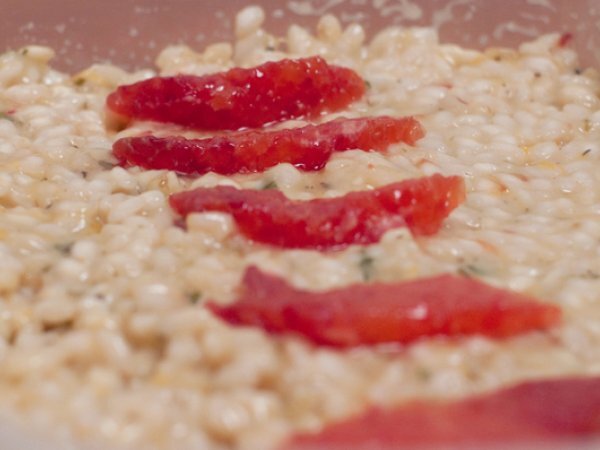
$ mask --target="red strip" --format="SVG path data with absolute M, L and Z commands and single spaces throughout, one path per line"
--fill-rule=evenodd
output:
M 377 117 L 375 118 L 339 119 L 319 125 L 311 125 L 300 128 L 272 131 L 254 130 L 231 133 L 206 139 L 187 139 L 180 137 L 159 138 L 151 136 L 131 137 L 118 140 L 113 146 L 113 152 L 122 165 L 136 165 L 149 169 L 167 169 L 186 174 L 203 174 L 211 171 L 221 174 L 261 172 L 280 163 L 290 163 L 302 170 L 312 171 L 321 169 L 330 158 L 333 152 L 355 149 L 372 150 L 384 150 L 392 143 L 403 142 L 412 145 L 425 134 L 421 126 L 414 118 L 403 118 Z
M 492 448 L 496 450 L 517 448 L 521 450 L 563 449 L 588 450 L 599 448 L 600 440 L 600 377 L 587 378 L 570 378 L 528 382 L 490 394 L 461 401 L 443 403 L 429 402 L 414 402 L 390 410 L 372 409 L 361 416 L 327 427 L 319 434 L 298 436 L 284 446 L 285 450 L 402 450 L 462 449 L 479 450 Z
M 197 129 L 238 129 L 242 127 L 258 127 L 267 123 L 296 117 L 313 116 L 322 112 L 340 110 L 362 97 L 365 91 L 365 84 L 358 74 L 350 69 L 329 65 L 319 56 L 294 60 L 287 59 L 275 62 L 269 62 L 253 68 L 235 68 L 225 72 L 202 76 L 180 75 L 172 77 L 158 77 L 144 80 L 134 84 L 120 87 L 107 97 L 107 107 L 114 112 L 129 118 L 174 123 Z
M 351 244 L 369 244 L 378 242 L 386 231 L 400 227 L 408 227 L 414 235 L 432 235 L 438 231 L 443 221 L 465 198 L 464 181 L 459 177 L 445 177 L 436 174 L 430 177 L 408 180 L 392 184 L 370 191 L 351 192 L 341 197 L 306 201 L 296 201 L 286 198 L 281 192 L 274 190 L 240 190 L 227 186 L 220 186 L 213 188 L 202 188 L 175 194 L 170 197 L 171 207 L 182 217 L 195 212 L 216 211 L 232 214 L 240 231 L 247 237 L 256 241 L 286 248 L 339 249 Z
M 260 272 L 257 268 L 250 267 L 244 276 L 240 297 L 232 305 L 223 306 L 210 302 L 207 307 L 230 324 L 258 326 L 271 333 L 290 333 L 300 335 L 316 344 L 343 347 L 389 343 L 408 343 L 425 337 L 438 336 L 457 336 L 479 334 L 497 338 L 502 338 L 555 325 L 560 319 L 560 309 L 515 292 L 499 289 L 469 278 L 447 275 L 388 284 L 378 283 L 354 285 L 324 292 L 301 291 L 291 286 L 283 279 Z

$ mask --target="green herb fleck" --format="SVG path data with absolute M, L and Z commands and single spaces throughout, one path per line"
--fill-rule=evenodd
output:
M 106 170 L 110 170 L 115 167 L 115 164 L 112 163 L 107 161 L 98 161 L 98 165 L 103 169 Z
M 73 326 L 73 320 L 69 319 L 64 322 L 54 323 L 43 323 L 42 328 L 43 332 L 48 333 L 59 334 L 67 332 L 71 330 Z
M 0 112 L 0 119 L 2 119 L 10 121 L 14 123 L 16 122 L 16 119 L 12 116 L 9 114 L 5 112 Z
M 20 54 L 24 56 L 25 56 L 29 53 L 29 49 L 27 47 L 20 49 Z
M 76 86 L 81 86 L 85 84 L 86 82 L 87 81 L 83 78 L 79 77 L 77 79 L 76 77 L 73 81 Z
M 425 382 L 430 380 L 432 376 L 432 372 L 428 368 L 422 367 L 418 367 L 416 371 L 416 375 L 421 381 L 425 381 Z
M 581 75 L 583 71 L 582 70 L 581 68 L 575 68 L 574 70 L 574 74 L 577 75 Z
M 192 304 L 196 304 L 201 300 L 203 295 L 201 291 L 194 291 L 187 293 L 187 295 L 188 301 Z
M 592 149 L 590 148 L 588 149 L 586 149 L 582 154 L 582 156 L 585 156 L 590 153 Z
M 265 48 L 266 51 L 271 52 L 275 51 L 275 47 L 271 45 L 267 45 Z
M 66 243 L 59 243 L 54 245 L 54 249 L 60 253 L 66 256 L 70 255 L 71 253 L 72 248 L 74 244 L 73 242 L 68 242 Z
M 474 381 L 478 380 L 480 376 L 478 372 L 473 368 L 469 367 L 465 369 L 465 374 L 469 380 Z
M 371 89 L 372 87 L 372 85 L 370 81 L 366 80 L 364 80 L 365 86 L 367 89 Z
M 459 274 L 465 277 L 471 278 L 485 275 L 486 273 L 484 270 L 477 266 L 473 264 L 468 264 L 461 266 L 458 270 L 458 274 Z
M 359 268 L 361 272 L 363 281 L 367 281 L 371 280 L 374 274 L 374 262 L 375 262 L 374 258 L 364 251 L 361 255 L 359 262 Z
M 582 273 L 581 278 L 595 280 L 600 279 L 600 273 L 596 272 L 592 270 L 587 270 L 583 275 Z
M 260 189 L 264 190 L 277 189 L 278 187 L 278 186 L 275 181 L 269 181 Z

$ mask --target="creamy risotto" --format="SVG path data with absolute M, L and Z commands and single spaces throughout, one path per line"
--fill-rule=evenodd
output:
M 236 41 L 198 49 L 174 45 L 158 55 L 157 69 L 129 73 L 110 65 L 97 65 L 73 76 L 51 69 L 51 49 L 31 46 L 0 57 L 0 410 L 59 437 L 143 449 L 272 449 L 294 432 L 315 430 L 377 404 L 394 405 L 410 398 L 459 398 L 529 379 L 559 374 L 600 374 L 600 78 L 596 70 L 579 67 L 576 55 L 554 35 L 545 35 L 514 50 L 494 48 L 481 52 L 441 43 L 432 29 L 387 28 L 368 42 L 360 25 L 343 28 L 334 16 L 324 16 L 312 31 L 292 25 L 285 36 L 272 36 L 262 28 L 264 12 L 251 6 L 236 16 Z M 427 132 L 414 148 L 398 144 L 385 153 L 351 151 L 335 154 L 322 172 L 305 173 L 285 163 L 254 175 L 182 177 L 167 171 L 147 171 L 117 167 L 110 151 L 115 138 L 151 131 L 156 134 L 208 135 L 141 121 L 120 132 L 105 114 L 105 98 L 115 87 L 157 74 L 202 74 L 279 59 L 317 54 L 356 71 L 367 81 L 367 95 L 346 110 L 320 118 L 416 115 Z M 284 277 L 299 288 L 319 290 L 370 280 L 395 281 L 446 272 L 458 273 L 532 295 L 563 308 L 564 322 L 557 328 L 500 341 L 479 337 L 449 340 L 427 339 L 403 348 L 362 348 L 346 351 L 316 347 L 297 337 L 271 337 L 259 329 L 226 326 L 202 307 L 205 300 L 231 302 L 242 273 L 250 263 Z M 449 217 L 438 235 L 415 239 L 404 229 L 389 231 L 380 243 L 333 252 L 276 249 L 251 242 L 239 234 L 230 216 L 218 213 L 193 214 L 187 218 L 187 231 L 176 225 L 167 201 L 168 194 L 199 186 L 231 185 L 244 188 L 276 187 L 293 199 L 333 197 L 435 172 L 466 177 L 468 200 Z M 294 119 L 281 126 L 296 127 L 306 122 Z

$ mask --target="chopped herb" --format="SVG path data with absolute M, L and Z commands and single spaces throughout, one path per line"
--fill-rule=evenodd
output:
M 84 78 L 78 77 L 79 78 L 75 78 L 73 81 L 76 86 L 81 86 L 85 84 L 86 80 Z
M 587 270 L 583 275 L 582 273 L 581 278 L 595 280 L 600 279 L 600 273 L 596 272 L 592 270 Z
M 327 182 L 320 182 L 320 184 L 321 188 L 325 189 L 329 189 L 331 188 L 331 184 Z
M 107 161 L 98 161 L 98 164 L 101 168 L 106 170 L 110 170 L 115 167 L 115 164 L 112 163 Z
M 277 189 L 278 187 L 278 186 L 275 181 L 269 181 L 261 188 L 262 190 Z
M 74 244 L 73 242 L 70 242 L 66 243 L 59 243 L 54 245 L 54 249 L 60 253 L 66 256 L 70 255 L 72 248 Z
M 29 49 L 27 47 L 20 49 L 20 54 L 24 56 L 25 56 L 29 53 Z
M 432 376 L 432 372 L 428 369 L 424 367 L 421 367 L 417 368 L 416 373 L 417 377 L 422 381 L 428 381 L 430 380 Z
M 475 265 L 471 264 L 467 264 L 462 266 L 458 268 L 458 274 L 462 275 L 462 276 L 470 278 L 485 275 L 485 271 L 483 270 L 479 267 Z
M 0 119 L 2 119 L 10 121 L 14 123 L 16 122 L 16 119 L 12 116 L 9 114 L 5 112 L 0 112 Z
M 465 374 L 469 380 L 474 381 L 476 381 L 478 378 L 479 380 L 479 373 L 473 368 L 468 368 L 465 370 Z
M 73 319 L 69 319 L 64 322 L 54 323 L 42 323 L 42 331 L 46 333 L 64 333 L 70 331 L 73 326 Z
M 201 291 L 194 291 L 186 294 L 189 302 L 192 304 L 196 304 L 201 300 L 202 296 L 203 295 Z
M 88 175 L 87 171 L 81 171 L 81 176 L 85 179 L 86 179 Z
M 575 68 L 574 70 L 574 74 L 579 75 L 581 75 L 583 71 L 582 70 L 581 68 Z
M 361 255 L 359 262 L 359 268 L 362 275 L 363 281 L 368 281 L 373 278 L 374 272 L 374 262 L 375 262 L 374 258 L 364 251 Z
M 265 48 L 266 51 L 270 52 L 275 51 L 275 47 L 271 45 L 267 45 Z
M 591 148 L 587 149 L 582 153 L 582 156 L 585 156 L 591 152 Z
M 364 80 L 365 86 L 367 89 L 371 89 L 372 87 L 372 85 L 370 81 L 366 80 Z

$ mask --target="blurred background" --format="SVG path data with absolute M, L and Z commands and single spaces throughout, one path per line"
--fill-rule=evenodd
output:
M 196 0 L 62 0 L 55 2 L 44 0 L 0 0 L 0 51 L 17 48 L 31 43 L 48 45 L 56 49 L 58 56 L 53 65 L 74 72 L 96 62 L 111 62 L 130 69 L 150 66 L 161 47 L 180 42 L 198 49 L 214 41 L 232 39 L 232 19 L 236 12 L 249 4 L 262 4 L 267 14 L 266 27 L 273 32 L 282 33 L 292 21 L 313 28 L 319 17 L 327 13 L 335 13 L 344 23 L 359 22 L 365 26 L 371 36 L 379 29 L 388 25 L 432 25 L 439 28 L 442 40 L 476 48 L 500 45 L 514 46 L 523 41 L 548 31 L 573 33 L 573 44 L 583 56 L 583 65 L 600 65 L 600 1 L 596 0 L 304 0 L 277 1 L 227 0 L 216 1 Z

